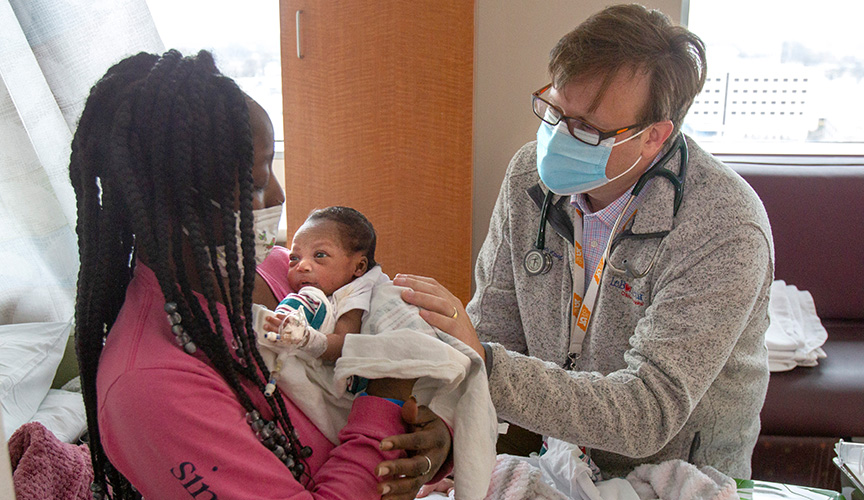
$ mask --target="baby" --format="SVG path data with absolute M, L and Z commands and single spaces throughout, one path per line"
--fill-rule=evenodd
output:
M 489 393 L 483 361 L 473 350 L 452 337 L 434 329 L 421 318 L 418 308 L 403 301 L 401 297 L 402 288 L 393 285 L 374 260 L 376 237 L 372 224 L 358 211 L 344 207 L 330 207 L 312 212 L 294 235 L 289 254 L 288 281 L 294 293 L 288 294 L 272 312 L 258 305 L 253 306 L 255 330 L 264 360 L 272 374 L 264 393 L 272 395 L 278 386 L 332 443 L 339 443 L 339 432 L 346 423 L 351 406 L 366 379 L 395 378 L 415 381 L 411 395 L 419 404 L 428 406 L 453 429 L 453 451 L 457 498 L 481 498 L 486 491 L 495 461 L 496 416 Z
M 351 208 L 335 206 L 313 211 L 294 235 L 290 249 L 288 279 L 291 288 L 298 291 L 286 296 L 277 307 L 274 315 L 265 315 L 259 334 L 264 340 L 260 342 L 278 354 L 275 366 L 265 392 L 268 396 L 272 394 L 285 357 L 298 349 L 310 357 L 333 363 L 340 356 L 346 333 L 360 333 L 362 315 L 369 310 L 371 290 L 375 285 L 389 280 L 374 260 L 376 237 L 373 226 L 363 214 Z

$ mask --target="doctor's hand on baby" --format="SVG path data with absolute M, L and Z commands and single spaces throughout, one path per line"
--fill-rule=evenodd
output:
M 394 285 L 408 288 L 401 293 L 403 301 L 421 308 L 420 315 L 427 323 L 456 338 L 475 350 L 485 362 L 485 350 L 480 342 L 473 325 L 468 317 L 460 300 L 445 287 L 439 283 L 433 278 L 407 274 L 397 274 L 393 281 Z

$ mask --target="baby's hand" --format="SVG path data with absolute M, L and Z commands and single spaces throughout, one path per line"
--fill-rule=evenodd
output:
M 280 326 L 280 333 L 284 339 L 293 344 L 298 344 L 305 341 L 308 337 L 307 328 L 307 322 L 305 314 L 302 309 L 298 309 L 291 312 L 285 317 Z
M 279 337 L 279 327 L 285 319 L 286 315 L 282 313 L 276 313 L 275 316 L 266 316 L 262 327 L 265 332 L 264 336 L 266 340 L 276 341 Z
M 296 310 L 286 314 L 278 314 L 274 317 L 268 317 L 264 326 L 266 332 L 264 335 L 267 340 L 285 345 L 297 345 L 306 342 L 308 338 L 306 317 L 302 310 Z

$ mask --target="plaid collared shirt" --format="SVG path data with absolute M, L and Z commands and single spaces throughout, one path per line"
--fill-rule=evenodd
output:
M 604 208 L 597 212 L 592 212 L 590 208 L 585 194 L 572 195 L 570 202 L 583 213 L 583 228 L 582 243 L 585 262 L 585 283 L 586 289 L 599 263 L 606 246 L 611 236 L 611 232 L 616 219 L 623 209 L 630 196 L 632 185 L 623 195 Z M 626 222 L 636 210 L 645 191 L 644 187 L 628 209 L 619 228 L 619 233 L 623 228 Z

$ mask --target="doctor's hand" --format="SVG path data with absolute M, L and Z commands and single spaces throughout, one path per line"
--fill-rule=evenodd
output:
M 458 298 L 433 278 L 398 273 L 393 281 L 394 285 L 409 288 L 401 293 L 403 301 L 421 308 L 420 315 L 429 324 L 445 332 L 458 339 L 476 351 L 485 362 L 485 352 L 477 336 L 476 331 Z
M 408 457 L 380 463 L 376 469 L 376 474 L 383 479 L 378 488 L 383 500 L 413 500 L 423 485 L 435 478 L 441 467 L 450 456 L 452 437 L 449 429 L 443 420 L 425 406 L 418 407 L 414 398 L 407 398 L 403 406 L 402 416 L 412 433 L 383 438 L 380 446 L 382 450 L 400 449 L 407 451 Z

